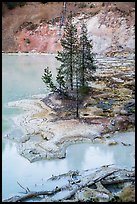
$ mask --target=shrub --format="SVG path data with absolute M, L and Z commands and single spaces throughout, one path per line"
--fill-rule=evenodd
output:
M 8 9 L 13 9 L 17 7 L 17 6 L 21 6 L 20 7 L 25 5 L 27 3 L 25 2 L 5 2 L 6 6 L 7 4 Z
M 90 6 L 90 8 L 95 8 L 95 4 L 92 3 Z
M 85 8 L 87 5 L 83 2 L 79 4 L 79 8 Z
M 87 95 L 89 93 L 90 89 L 89 87 L 85 85 L 86 86 L 81 86 L 79 89 L 80 94 L 83 96 Z
M 5 2 L 8 8 L 9 9 L 13 9 L 17 6 L 17 2 Z
M 27 39 L 23 39 L 25 40 L 26 44 L 30 44 L 30 39 L 29 38 L 25 38 Z

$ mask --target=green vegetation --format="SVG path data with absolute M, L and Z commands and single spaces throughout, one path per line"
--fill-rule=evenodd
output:
M 62 69 L 64 73 L 65 87 L 66 90 L 69 89 L 73 90 L 74 86 L 74 82 L 76 74 L 77 68 L 77 64 L 78 56 L 77 52 L 78 48 L 78 38 L 76 26 L 73 24 L 72 19 L 72 12 L 68 18 L 68 21 L 66 25 L 64 30 L 65 32 L 63 37 L 61 40 L 61 44 L 63 48 L 63 50 L 62 52 L 58 52 L 56 59 L 61 62 L 61 69 Z
M 21 6 L 20 7 L 25 5 L 27 2 L 3 2 L 7 5 L 8 9 L 13 9 L 17 7 L 17 6 Z
M 25 39 L 26 44 L 30 44 L 30 39 L 28 38 Z
M 80 40 L 79 53 L 79 63 L 80 71 L 79 69 L 80 77 L 80 82 L 82 83 L 80 83 L 83 87 L 87 86 L 87 82 L 89 77 L 90 75 L 91 77 L 92 73 L 96 71 L 96 68 L 93 63 L 94 60 L 93 55 L 91 52 L 92 46 L 91 42 L 88 40 L 87 35 L 87 28 L 85 24 L 84 23 L 82 24 Z
M 52 74 L 50 70 L 49 71 L 49 67 L 48 67 L 44 69 L 44 75 L 42 77 L 43 82 L 47 84 L 47 87 L 51 89 L 51 91 L 53 91 L 54 92 L 56 88 L 53 83 L 52 80 Z
M 79 4 L 79 8 L 83 8 L 87 7 L 86 3 L 83 2 Z
M 88 40 L 87 35 L 87 29 L 85 24 L 84 23 L 82 24 L 80 38 L 78 38 L 77 29 L 73 21 L 72 12 L 71 12 L 65 27 L 64 30 L 64 34 L 61 40 L 61 44 L 63 48 L 63 50 L 57 54 L 56 59 L 61 62 L 61 64 L 59 68 L 57 68 L 57 75 L 56 79 L 57 85 L 55 86 L 52 79 L 52 74 L 48 67 L 44 70 L 44 74 L 42 77 L 43 82 L 47 84 L 51 91 L 55 91 L 69 98 L 72 97 L 76 100 L 77 108 L 77 117 L 79 117 L 78 113 L 79 105 L 79 101 L 84 99 L 85 96 L 89 93 L 90 89 L 88 85 L 88 81 L 91 81 L 93 73 L 94 72 L 96 71 L 96 67 L 94 65 L 94 60 L 92 52 L 91 54 L 92 46 L 91 41 Z

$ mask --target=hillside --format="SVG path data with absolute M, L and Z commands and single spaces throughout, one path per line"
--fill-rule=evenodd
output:
M 61 18 L 64 11 L 63 2 L 49 2 L 44 4 L 39 2 L 28 2 L 23 7 L 18 6 L 10 11 L 4 4 L 2 9 L 2 52 L 38 52 L 55 53 L 62 49 L 60 42 L 61 35 L 63 34 L 63 30 L 65 23 L 64 19 L 63 24 L 60 28 Z M 80 23 L 83 19 L 87 25 L 88 29 L 88 33 L 89 39 L 92 39 L 93 43 L 93 51 L 98 54 L 121 52 L 125 51 L 125 53 L 130 52 L 134 52 L 135 46 L 135 2 L 92 2 L 67 2 L 66 7 L 66 12 L 64 16 L 65 20 L 70 11 L 72 11 L 74 15 L 74 20 L 79 30 Z

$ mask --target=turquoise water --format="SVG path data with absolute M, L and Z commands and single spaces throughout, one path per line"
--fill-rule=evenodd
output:
M 23 111 L 17 108 L 8 108 L 7 104 L 11 101 L 22 100 L 20 99 L 30 98 L 34 95 L 41 94 L 46 94 L 49 92 L 41 79 L 45 67 L 48 66 L 52 69 L 59 65 L 57 61 L 52 55 L 37 55 L 25 56 L 2 54 L 2 136 L 4 136 L 12 131 L 15 132 L 17 127 L 13 124 L 12 117 L 22 113 Z M 14 158 L 14 160 L 10 159 L 10 157 L 15 149 L 13 150 L 12 147 L 13 144 L 3 139 L 2 144 L 2 149 L 3 167 L 2 171 L 3 173 L 2 177 L 3 183 L 3 194 L 8 196 L 8 192 L 14 192 L 13 185 L 12 184 L 14 176 L 15 175 L 18 170 L 13 169 L 13 171 L 11 170 L 12 166 L 12 162 L 15 166 L 16 162 Z M 8 142 L 11 146 L 9 148 Z M 9 156 L 6 158 L 5 160 L 5 156 Z M 19 155 L 20 160 L 22 159 Z M 14 172 L 15 170 L 15 173 L 11 173 Z
M 38 190 L 44 190 L 46 185 L 46 179 L 53 175 L 57 175 L 68 171 L 72 169 L 76 169 L 80 170 L 84 169 L 95 168 L 106 164 L 115 164 L 121 167 L 130 168 L 134 165 L 134 156 L 133 158 L 134 151 L 133 147 L 126 148 L 121 145 L 109 146 L 105 144 L 90 144 L 92 143 L 71 145 L 67 149 L 67 155 L 65 159 L 48 160 L 38 161 L 34 163 L 31 163 L 26 159 L 22 157 L 17 153 L 16 144 L 8 140 L 3 139 L 2 144 L 2 200 L 24 191 L 17 183 L 18 182 L 23 186 L 35 191 Z M 2 54 L 2 59 L 2 135 L 4 135 L 12 132 L 12 134 L 22 134 L 21 130 L 13 124 L 12 117 L 13 117 L 24 112 L 20 109 L 12 108 L 8 108 L 7 103 L 11 101 L 19 100 L 27 98 L 31 98 L 33 95 L 42 94 L 47 94 L 48 91 L 41 79 L 43 72 L 45 66 L 50 66 L 54 74 L 54 78 L 56 73 L 55 68 L 58 64 L 58 63 L 53 55 L 39 55 L 23 56 Z M 134 131 L 129 133 L 123 133 L 126 137 L 128 141 L 134 143 Z M 124 135 L 117 135 L 121 137 Z
M 57 60 L 51 55 L 46 56 L 38 55 L 39 56 L 32 55 L 28 56 L 22 55 L 23 56 L 13 55 L 9 55 L 3 54 L 2 57 L 2 130 L 3 134 L 11 127 L 10 115 L 11 116 L 21 113 L 22 111 L 18 109 L 11 109 L 7 107 L 7 103 L 10 101 L 20 100 L 25 98 L 29 98 L 33 95 L 47 93 L 48 91 L 46 87 L 41 79 L 41 75 L 42 76 L 44 71 L 43 71 L 46 66 L 48 66 L 52 68 L 58 66 Z

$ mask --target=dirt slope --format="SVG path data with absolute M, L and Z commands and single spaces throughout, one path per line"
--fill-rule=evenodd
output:
M 2 7 L 3 11 L 2 22 L 2 50 L 5 52 L 47 52 L 54 53 L 62 49 L 60 42 L 61 35 L 63 31 L 63 26 L 60 30 L 60 20 L 62 15 L 63 9 L 63 2 L 48 2 L 47 4 L 43 4 L 38 2 L 29 2 L 24 6 L 19 8 L 19 6 L 12 10 L 8 10 L 5 6 Z M 87 24 L 89 37 L 89 38 L 93 40 L 94 53 L 102 53 L 117 50 L 134 50 L 135 26 L 135 3 L 133 2 L 91 2 L 67 2 L 66 15 L 67 15 L 71 9 L 74 13 L 76 25 L 78 26 L 83 18 Z

